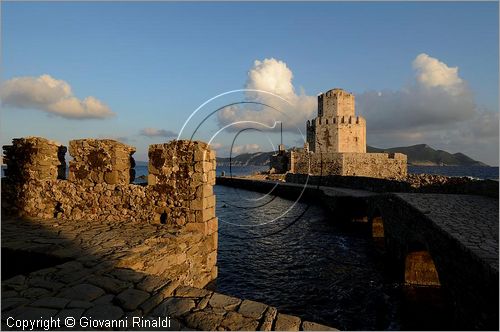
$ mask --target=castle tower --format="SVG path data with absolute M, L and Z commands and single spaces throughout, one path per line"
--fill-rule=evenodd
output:
M 355 104 L 354 95 L 347 92 L 341 89 L 336 88 L 318 95 L 318 116 L 314 119 L 307 122 L 307 141 L 309 144 L 309 149 L 314 152 L 329 153 L 349 152 L 366 153 L 366 123 L 365 118 L 355 115 Z

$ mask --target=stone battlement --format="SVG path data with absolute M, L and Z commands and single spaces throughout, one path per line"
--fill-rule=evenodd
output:
M 339 124 L 337 125 L 346 124 L 361 124 L 365 123 L 366 125 L 366 121 L 363 117 L 359 116 L 336 116 L 329 118 L 322 116 L 306 122 L 306 126 L 309 128 L 310 127 L 315 127 L 316 125 L 329 124 Z
M 37 137 L 13 138 L 13 145 L 3 147 L 4 153 L 3 161 L 7 166 L 5 173 L 8 178 L 17 182 L 21 182 L 35 178 L 40 180 L 51 179 L 61 179 L 65 178 L 66 164 L 64 160 L 67 148 L 56 142 L 43 138 Z
M 173 234 L 195 233 L 196 244 L 187 242 L 184 246 L 188 249 L 194 246 L 198 249 L 189 250 L 186 259 L 189 263 L 189 276 L 187 284 L 202 287 L 217 276 L 216 260 L 217 248 L 217 219 L 215 215 L 215 198 L 212 188 L 215 183 L 215 154 L 205 142 L 173 141 L 168 143 L 151 145 L 149 151 L 149 167 L 150 173 L 148 185 L 133 184 L 135 163 L 132 157 L 135 148 L 113 140 L 103 139 L 84 139 L 70 141 L 70 153 L 73 158 L 70 162 L 69 177 L 65 180 L 64 146 L 40 137 L 13 139 L 13 145 L 3 147 L 7 164 L 7 177 L 2 180 L 2 216 L 32 219 L 55 220 L 62 223 L 79 221 L 151 224 L 163 225 Z
M 127 184 L 133 182 L 135 175 L 133 168 L 136 165 L 132 156 L 136 149 L 117 141 L 108 139 L 80 139 L 70 141 L 69 148 L 69 152 L 73 159 L 69 164 L 69 180 L 87 185 L 99 183 L 118 184 Z
M 319 95 L 318 96 L 318 117 L 327 116 L 325 117 L 342 116 L 354 116 L 355 112 L 355 100 L 354 95 L 343 90 L 338 88 L 335 88 Z

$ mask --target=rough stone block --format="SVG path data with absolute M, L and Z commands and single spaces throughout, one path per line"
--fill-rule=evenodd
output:
M 204 222 L 206 222 L 215 217 L 215 207 L 212 207 L 201 210 L 195 211 L 195 221 L 199 223 Z
M 32 303 L 31 306 L 38 307 L 50 308 L 57 309 L 61 309 L 65 307 L 70 301 L 70 300 L 65 298 L 51 297 L 46 297 L 38 300 Z
M 300 326 L 301 321 L 299 317 L 283 314 L 279 313 L 277 316 L 275 324 L 275 330 L 278 331 L 298 331 Z
M 305 320 L 302 324 L 302 330 L 307 331 L 338 331 L 337 329 L 324 325 L 312 322 L 306 321 Z
M 213 196 L 209 196 L 202 199 L 198 199 L 191 201 L 190 205 L 190 209 L 195 210 L 202 210 L 210 208 L 215 206 L 215 195 L 211 195 Z
M 207 235 L 209 235 L 217 232 L 218 228 L 218 219 L 219 218 L 215 217 L 206 222 L 207 226 Z
M 227 313 L 224 319 L 221 323 L 221 327 L 230 331 L 252 331 L 256 330 L 259 322 L 251 318 L 246 317 L 241 314 L 236 312 L 231 311 Z
M 247 317 L 259 320 L 268 307 L 268 306 L 262 303 L 248 300 L 244 300 L 240 306 L 239 310 L 237 311 L 246 317 Z
M 204 198 L 208 197 L 213 196 L 213 185 L 203 184 L 196 188 L 196 197 L 197 199 Z
M 212 267 L 216 265 L 217 259 L 217 251 L 213 251 L 207 255 L 206 264 L 207 264 L 207 268 L 211 269 Z
M 64 290 L 58 296 L 64 298 L 69 298 L 75 300 L 87 301 L 91 301 L 99 297 L 105 293 L 102 289 L 93 285 L 89 284 L 79 284 Z
M 130 288 L 125 290 L 119 294 L 115 298 L 115 302 L 122 308 L 129 311 L 134 310 L 143 302 L 151 296 L 147 292 L 135 289 Z
M 92 317 L 93 319 L 100 320 L 115 320 L 121 318 L 125 312 L 119 307 L 114 305 L 108 304 L 101 304 L 92 307 L 85 312 L 84 316 L 88 317 Z
M 240 299 L 233 297 L 217 293 L 214 293 L 211 298 L 209 302 L 210 306 L 214 308 L 222 308 L 226 310 L 233 310 L 237 308 L 241 301 Z
M 264 314 L 263 319 L 262 317 L 262 322 L 259 328 L 260 331 L 271 331 L 273 322 L 277 314 L 277 309 L 274 307 L 268 307 Z

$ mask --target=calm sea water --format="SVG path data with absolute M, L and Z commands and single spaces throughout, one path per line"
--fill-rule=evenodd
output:
M 433 174 L 451 176 L 467 176 L 480 179 L 491 179 L 498 180 L 499 176 L 499 168 L 497 167 L 466 166 L 408 166 L 408 173 L 418 174 L 422 173 L 427 174 Z
M 376 256 L 371 239 L 355 232 L 343 231 L 321 207 L 297 203 L 285 216 L 278 218 L 292 206 L 293 201 L 270 196 L 262 199 L 262 194 L 223 186 L 214 186 L 217 197 L 217 215 L 219 219 L 219 243 L 218 258 L 219 274 L 216 284 L 217 291 L 239 297 L 263 302 L 275 306 L 281 311 L 342 329 L 361 330 L 400 329 L 397 285 L 385 280 L 380 260 Z
M 450 314 L 451 305 L 439 289 L 422 288 L 411 293 L 401 284 L 404 274 L 402 268 L 387 260 L 377 249 L 365 225 L 349 226 L 339 222 L 336 217 L 319 206 L 289 200 L 254 192 L 222 186 L 214 186 L 217 197 L 217 215 L 219 219 L 218 277 L 215 283 L 215 289 L 222 293 L 263 302 L 276 307 L 283 312 L 345 330 L 435 330 L 456 329 Z

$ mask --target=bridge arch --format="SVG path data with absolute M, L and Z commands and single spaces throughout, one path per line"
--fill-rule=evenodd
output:
M 381 250 L 385 250 L 385 238 L 384 221 L 379 209 L 375 209 L 370 219 L 370 228 L 371 236 L 373 240 L 376 247 Z
M 440 287 L 441 285 L 439 274 L 432 256 L 427 247 L 420 242 L 410 242 L 407 246 L 407 250 L 404 261 L 404 282 L 406 286 L 427 287 Z

